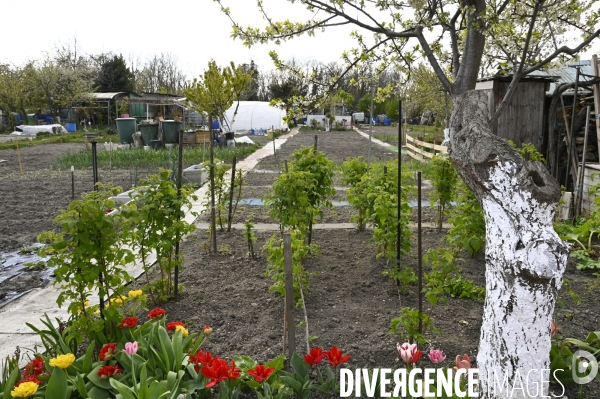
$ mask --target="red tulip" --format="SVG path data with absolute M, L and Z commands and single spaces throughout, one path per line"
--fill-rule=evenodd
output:
M 328 360 L 331 366 L 337 366 L 342 363 L 344 363 L 351 359 L 351 357 L 349 356 L 343 356 L 342 353 L 343 351 L 338 349 L 335 345 L 328 351 L 324 352 L 324 355 Z
M 322 348 L 310 348 L 310 353 L 304 356 L 304 359 L 307 364 L 312 365 L 316 365 L 322 362 L 323 358 Z
M 137 326 L 138 322 L 138 321 L 137 317 L 129 317 L 124 319 L 123 319 L 120 325 L 117 327 L 122 329 L 125 328 L 133 328 Z
M 150 319 L 156 319 L 161 317 L 165 315 L 166 313 L 165 309 L 159 308 L 158 307 L 153 309 L 149 312 L 148 317 Z
M 167 331 L 175 331 L 177 326 L 185 327 L 185 325 L 183 322 L 177 321 L 173 321 L 175 322 L 171 322 L 167 323 L 166 328 Z
M 189 357 L 189 361 L 195 365 L 195 368 L 196 372 L 200 372 L 200 365 L 204 365 L 211 364 L 211 363 L 213 359 L 211 352 L 207 351 L 206 353 L 201 350 L 200 350 L 194 355 L 190 355 Z
M 108 366 L 101 367 L 98 371 L 98 376 L 102 379 L 107 379 L 114 376 L 115 375 L 121 373 L 123 370 L 119 368 L 119 366 L 118 365 L 112 366 L 108 365 Z
M 38 356 L 27 364 L 24 371 L 25 375 L 36 376 L 36 377 L 45 372 L 45 367 L 44 360 L 42 357 Z
M 210 364 L 204 364 L 201 370 L 203 376 L 211 380 L 206 384 L 206 388 L 210 388 L 227 378 L 228 371 L 228 366 L 226 361 L 222 359 L 218 358 L 213 358 Z
M 117 350 L 116 343 L 108 343 L 103 346 L 100 351 L 99 356 L 100 360 L 103 361 L 111 359 L 113 355 L 117 353 Z
M 203 376 L 210 379 L 209 383 L 206 384 L 206 388 L 210 388 L 222 381 L 226 379 L 236 379 L 240 377 L 240 369 L 235 367 L 235 363 L 232 359 L 231 364 L 231 370 L 226 361 L 217 357 L 217 358 L 212 359 L 210 363 L 203 364 L 201 371 Z
M 249 375 L 253 376 L 256 381 L 256 382 L 261 383 L 267 379 L 269 378 L 269 377 L 275 369 L 275 368 L 268 367 L 264 367 L 264 365 L 259 364 L 253 369 L 249 369 L 248 372 Z

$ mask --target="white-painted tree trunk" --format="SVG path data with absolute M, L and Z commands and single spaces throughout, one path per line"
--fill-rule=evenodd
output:
M 482 205 L 486 222 L 486 296 L 477 363 L 479 369 L 481 398 L 536 398 L 548 395 L 550 338 L 550 327 L 556 299 L 567 263 L 568 247 L 555 233 L 552 224 L 554 211 L 560 195 L 560 187 L 541 162 L 526 161 L 505 141 L 492 134 L 488 126 L 487 93 L 471 91 L 454 98 L 449 154 L 466 183 L 475 193 Z

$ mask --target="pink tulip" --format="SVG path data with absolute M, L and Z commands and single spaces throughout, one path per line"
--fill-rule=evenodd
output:
M 138 349 L 138 343 L 136 342 L 127 342 L 125 345 L 125 352 L 130 356 L 132 356 L 137 353 Z
M 457 356 L 456 359 L 456 365 L 454 368 L 455 370 L 462 369 L 468 370 L 472 368 L 472 364 L 470 359 L 468 355 L 464 353 L 464 355 L 461 359 L 461 356 Z
M 399 354 L 403 361 L 410 365 L 417 363 L 421 357 L 422 353 L 420 350 L 418 350 L 417 344 L 412 344 L 408 343 L 401 344 L 397 343 L 397 349 Z
M 444 355 L 442 350 L 430 350 L 429 355 L 428 355 L 431 361 L 436 364 L 443 362 L 445 360 L 446 356 Z

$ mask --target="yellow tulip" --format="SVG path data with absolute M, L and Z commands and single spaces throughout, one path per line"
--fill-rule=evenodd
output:
M 25 398 L 30 396 L 34 394 L 38 389 L 38 384 L 34 383 L 36 382 L 24 382 L 20 384 L 11 391 L 11 395 L 14 397 Z
M 142 296 L 143 295 L 143 291 L 141 290 L 130 290 L 128 293 L 129 298 L 134 299 Z
M 188 330 L 183 326 L 179 325 L 177 325 L 175 329 L 175 331 L 181 331 L 182 333 L 182 337 L 186 338 L 189 334 Z
M 71 366 L 75 360 L 75 356 L 73 354 L 69 353 L 70 354 L 60 355 L 55 358 L 51 359 L 50 358 L 49 364 L 53 367 L 58 367 L 64 369 L 65 369 Z

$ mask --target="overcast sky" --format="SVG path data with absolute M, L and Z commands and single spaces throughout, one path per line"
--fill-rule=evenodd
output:
M 229 20 L 219 9 L 218 4 L 210 0 L 172 0 L 168 1 L 108 0 L 93 1 L 57 0 L 51 1 L 31 0 L 24 2 L 13 0 L 2 0 L 0 30 L 4 34 L 0 50 L 0 62 L 10 62 L 20 64 L 29 59 L 39 59 L 58 44 L 73 43 L 76 37 L 79 48 L 86 53 L 111 52 L 121 54 L 128 60 L 132 55 L 142 60 L 154 54 L 169 53 L 175 56 L 187 76 L 196 76 L 205 69 L 212 57 L 222 66 L 232 60 L 237 63 L 249 63 L 252 59 L 259 65 L 271 68 L 272 63 L 268 55 L 269 50 L 277 50 L 281 58 L 315 59 L 326 62 L 340 60 L 342 51 L 353 46 L 349 35 L 350 29 L 333 29 L 314 38 L 305 36 L 279 46 L 274 44 L 254 46 L 250 49 L 244 47 L 241 41 L 230 39 L 231 27 Z M 254 0 L 224 0 L 231 5 L 233 15 L 245 26 L 249 24 L 260 25 L 262 21 Z M 277 0 L 265 0 L 265 5 L 276 4 L 271 8 L 275 19 L 309 18 L 313 15 L 297 5 L 281 7 L 284 2 Z
M 31 59 L 40 59 L 58 45 L 77 42 L 80 49 L 85 53 L 111 52 L 121 54 L 128 60 L 133 56 L 141 61 L 154 54 L 169 53 L 173 55 L 186 75 L 192 78 L 203 72 L 212 57 L 222 66 L 231 61 L 238 63 L 248 63 L 252 60 L 261 67 L 272 68 L 272 63 L 268 55 L 269 50 L 277 50 L 283 60 L 295 57 L 300 60 L 339 61 L 342 51 L 353 47 L 353 40 L 349 38 L 350 27 L 331 29 L 312 38 L 304 36 L 278 46 L 274 44 L 253 46 L 250 50 L 243 46 L 241 41 L 230 39 L 231 26 L 228 18 L 219 11 L 218 4 L 211 0 L 103 0 L 97 1 L 53 0 L 29 0 L 25 2 L 14 0 L 2 0 L 0 29 L 3 39 L 0 48 L 0 62 L 22 63 Z M 306 20 L 314 16 L 297 3 L 293 5 L 282 0 L 264 0 L 265 8 L 272 11 L 274 20 Z M 256 8 L 256 0 L 222 0 L 231 7 L 233 16 L 244 26 L 248 25 L 261 26 L 263 21 Z M 600 44 L 597 39 L 594 50 L 598 51 Z M 582 56 L 589 59 L 592 53 Z

